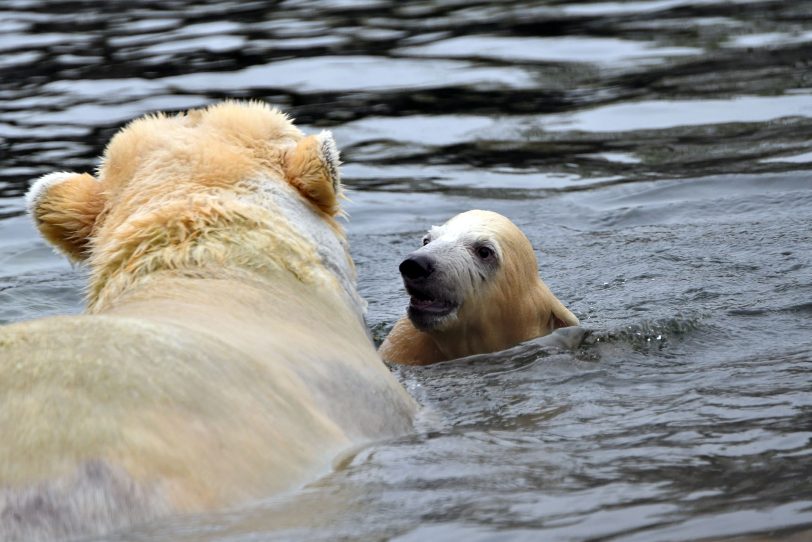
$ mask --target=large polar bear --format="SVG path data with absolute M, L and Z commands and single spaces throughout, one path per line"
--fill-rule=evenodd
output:
M 336 455 L 354 445 L 409 431 L 416 404 L 382 364 L 369 338 L 344 234 L 337 222 L 340 192 L 337 149 L 329 133 L 305 137 L 282 113 L 259 103 L 229 102 L 175 116 L 152 115 L 132 122 L 110 141 L 97 174 L 53 173 L 38 179 L 28 194 L 29 209 L 42 235 L 66 255 L 89 265 L 88 314 L 38 320 L 0 327 L 0 540 L 28 540 L 107 532 L 161 515 L 225 507 L 295 487 L 327 471 Z
M 529 339 L 545 335 L 558 328 L 579 325 L 579 320 L 552 293 L 539 277 L 536 257 L 529 240 L 509 219 L 495 212 L 475 210 L 457 215 L 441 226 L 432 228 L 423 239 L 423 247 L 412 253 L 401 263 L 400 269 L 410 300 L 407 315 L 398 321 L 378 351 L 385 360 L 396 363 L 422 365 L 477 354 L 498 351 Z

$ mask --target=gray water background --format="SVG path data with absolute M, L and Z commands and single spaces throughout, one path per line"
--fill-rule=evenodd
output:
M 280 105 L 306 130 L 332 129 L 343 152 L 345 183 L 351 188 L 348 230 L 375 338 L 382 337 L 407 304 L 397 273 L 399 259 L 418 245 L 424 229 L 470 207 L 496 210 L 515 220 L 536 246 L 544 280 L 593 333 L 575 352 L 534 346 L 485 358 L 395 372 L 427 409 L 414 434 L 346 454 L 329 474 L 299 491 L 222 514 L 164 521 L 105 539 L 243 542 L 262 540 L 585 540 L 812 539 L 812 2 L 805 0 L 571 2 L 385 1 L 193 2 L 184 0 L 108 2 L 3 0 L 0 6 L 0 323 L 80 311 L 84 273 L 51 252 L 23 214 L 23 194 L 32 178 L 58 169 L 91 170 L 106 141 L 124 122 L 142 113 L 200 106 L 225 98 L 257 98 Z

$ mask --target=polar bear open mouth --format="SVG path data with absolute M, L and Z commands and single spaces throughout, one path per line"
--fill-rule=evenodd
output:
M 453 316 L 459 307 L 458 302 L 437 294 L 429 289 L 423 289 L 412 286 L 406 288 L 410 296 L 410 301 L 407 312 L 410 319 L 418 329 L 427 330 L 435 328 L 448 318 Z
M 418 310 L 435 313 L 436 314 L 445 314 L 456 308 L 455 304 L 449 301 L 430 298 L 422 298 L 417 295 L 413 295 L 410 299 L 410 307 Z

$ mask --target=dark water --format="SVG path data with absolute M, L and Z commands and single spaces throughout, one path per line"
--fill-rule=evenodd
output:
M 31 177 L 59 169 L 89 170 L 109 137 L 125 121 L 144 112 L 198 106 L 228 97 L 253 97 L 281 105 L 308 130 L 331 128 L 344 152 L 346 182 L 352 189 L 348 227 L 373 330 L 380 338 L 406 306 L 395 269 L 400 257 L 418 245 L 423 230 L 463 210 L 480 207 L 505 213 L 523 228 L 538 250 L 544 279 L 593 333 L 574 353 L 533 346 L 480 360 L 398 371 L 400 378 L 427 407 L 416 434 L 347 454 L 330 475 L 297 492 L 233 512 L 148 525 L 110 540 L 240 541 L 273 540 L 585 540 L 810 539 L 812 518 L 812 1 L 663 0 L 619 2 L 336 1 L 236 2 L 147 1 L 109 2 L 3 0 L 0 15 L 0 323 L 81 310 L 82 273 L 51 253 L 22 215 L 22 196 Z

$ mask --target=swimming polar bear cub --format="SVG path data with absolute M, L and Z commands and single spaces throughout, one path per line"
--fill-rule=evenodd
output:
M 364 305 L 355 288 L 355 273 L 342 229 L 336 221 L 341 193 L 338 153 L 330 133 L 306 137 L 281 112 L 259 103 L 228 102 L 175 116 L 153 115 L 134 121 L 116 135 L 107 148 L 97 175 L 55 172 L 36 181 L 28 195 L 29 210 L 41 234 L 70 259 L 88 263 L 90 274 L 86 315 L 47 318 L 0 328 L 0 539 L 27 541 L 99 534 L 172 513 L 205 511 L 229 506 L 296 487 L 328 471 L 336 455 L 351 446 L 409 431 L 416 404 L 384 366 L 370 341 L 363 320 Z
M 457 215 L 443 225 L 433 227 L 423 239 L 423 247 L 409 255 L 399 266 L 410 300 L 407 315 L 399 320 L 381 346 L 379 352 L 385 360 L 396 363 L 422 365 L 477 354 L 502 350 L 526 340 L 545 335 L 558 328 L 579 325 L 579 320 L 551 292 L 539 277 L 536 258 L 529 240 L 509 219 L 495 212 L 475 210 Z

